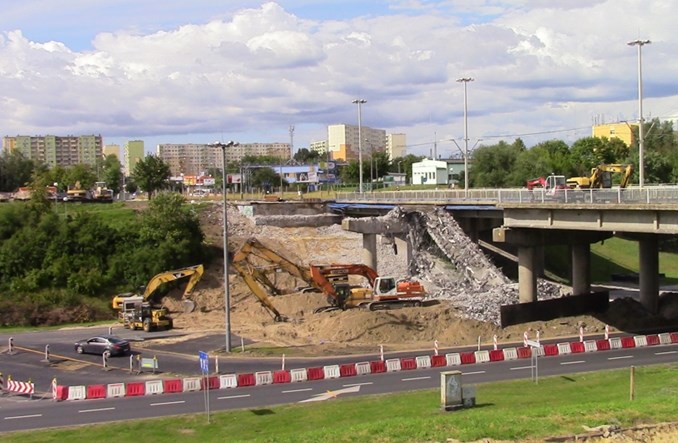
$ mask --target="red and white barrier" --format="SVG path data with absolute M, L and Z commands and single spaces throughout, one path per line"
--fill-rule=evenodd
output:
M 6 391 L 19 394 L 34 395 L 34 384 L 31 382 L 25 382 L 15 381 L 10 378 L 8 378 L 7 382 L 7 386 Z

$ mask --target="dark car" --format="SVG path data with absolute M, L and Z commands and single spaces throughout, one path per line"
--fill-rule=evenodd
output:
M 117 336 L 106 335 L 102 335 L 79 341 L 75 343 L 75 351 L 80 354 L 86 353 L 101 354 L 108 350 L 111 356 L 128 354 L 131 350 L 129 342 Z

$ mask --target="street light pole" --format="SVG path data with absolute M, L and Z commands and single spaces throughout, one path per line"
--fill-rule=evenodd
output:
M 363 191 L 363 171 L 362 152 L 362 148 L 361 119 L 362 121 L 361 112 L 361 105 L 367 102 L 365 99 L 356 99 L 351 102 L 358 105 L 358 138 L 359 160 L 359 191 L 362 195 Z
M 225 352 L 230 353 L 232 349 L 231 344 L 230 304 L 228 254 L 228 224 L 227 213 L 226 174 L 226 148 L 231 147 L 238 146 L 238 143 L 231 141 L 227 143 L 216 142 L 211 145 L 222 149 L 222 184 L 223 206 L 223 250 L 224 272 L 224 291 L 225 313 Z
M 465 144 L 464 155 L 464 164 L 465 198 L 469 197 L 468 196 L 468 131 L 467 106 L 467 83 L 475 80 L 470 77 L 466 77 L 455 80 L 464 84 L 464 140 Z
M 638 60 L 638 91 L 639 113 L 639 187 L 643 189 L 644 183 L 644 133 L 643 102 L 642 62 L 642 46 L 652 43 L 650 40 L 636 40 L 626 43 L 630 46 L 637 46 Z

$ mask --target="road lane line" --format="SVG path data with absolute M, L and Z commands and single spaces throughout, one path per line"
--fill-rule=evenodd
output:
M 170 405 L 177 404 L 182 404 L 186 402 L 182 400 L 182 401 L 165 402 L 157 403 L 152 403 L 149 405 L 154 406 Z
M 513 367 L 509 369 L 511 370 L 520 370 L 533 368 L 533 366 L 522 366 L 520 367 Z
M 580 361 L 562 362 L 559 364 L 564 365 L 568 365 L 579 364 L 586 363 L 586 361 L 580 360 Z
M 106 411 L 115 410 L 115 407 L 110 407 L 106 408 L 100 408 L 94 409 L 80 410 L 77 412 L 81 413 L 98 412 Z
M 32 415 L 16 416 L 12 416 L 4 417 L 4 420 L 23 419 L 26 418 L 31 418 L 42 417 L 42 414 L 36 414 Z
M 221 400 L 224 399 L 232 399 L 241 398 L 250 397 L 250 394 L 244 394 L 242 395 L 236 395 L 230 396 L 218 397 L 217 399 Z
M 311 388 L 303 388 L 305 389 L 287 390 L 281 392 L 284 393 L 294 393 L 299 392 L 310 391 L 313 389 Z
M 656 355 L 665 355 L 674 354 L 678 353 L 678 351 L 666 351 L 662 352 L 658 352 L 654 354 Z
M 633 356 L 631 355 L 626 355 L 628 356 L 609 357 L 608 360 L 615 360 L 624 359 L 633 358 Z
M 468 375 L 483 374 L 487 372 L 485 371 L 475 371 L 473 372 L 463 372 L 462 375 Z
M 374 383 L 372 382 L 362 382 L 364 383 L 346 384 L 341 386 L 344 387 L 351 387 L 358 386 L 371 385 Z
M 407 378 L 401 379 L 401 381 L 413 381 L 430 379 L 432 377 L 428 376 L 421 376 L 423 377 L 419 377 Z

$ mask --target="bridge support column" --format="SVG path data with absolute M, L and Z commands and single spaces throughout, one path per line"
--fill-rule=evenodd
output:
M 398 236 L 394 236 L 395 246 L 396 246 L 397 254 L 401 256 L 405 256 L 404 260 L 407 265 L 408 269 L 411 264 L 413 259 L 412 248 L 410 243 L 405 236 L 405 239 Z
M 640 302 L 644 308 L 653 313 L 657 313 L 658 309 L 659 285 L 659 271 L 658 244 L 657 237 L 653 235 L 648 235 L 640 239 L 639 244 L 639 280 Z
M 372 234 L 364 233 L 362 237 L 363 243 L 363 262 L 378 272 L 377 267 L 377 234 Z
M 573 295 L 578 295 L 589 294 L 591 290 L 590 283 L 590 244 L 586 243 L 584 244 L 573 244 L 571 247 L 572 273 L 572 287 Z
M 537 301 L 537 275 L 535 271 L 536 266 L 536 248 L 529 246 L 520 246 L 518 249 L 518 269 L 519 291 L 519 303 L 527 303 Z

